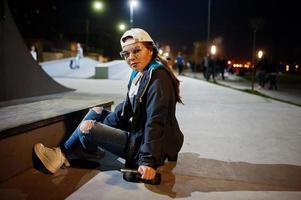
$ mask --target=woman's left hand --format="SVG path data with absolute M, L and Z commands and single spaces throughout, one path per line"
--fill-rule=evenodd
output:
M 144 179 L 150 180 L 154 179 L 154 178 L 156 174 L 156 170 L 151 167 L 142 165 L 140 167 L 139 165 L 138 172 L 142 175 L 141 178 Z

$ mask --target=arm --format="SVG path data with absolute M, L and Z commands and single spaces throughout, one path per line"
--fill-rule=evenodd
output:
M 174 91 L 171 80 L 168 74 L 165 70 L 155 70 L 147 92 L 146 109 L 147 114 L 144 132 L 144 141 L 140 148 L 139 153 L 139 157 L 138 166 L 146 166 L 154 168 L 156 167 L 156 163 L 160 163 L 161 161 L 164 133 L 164 129 L 169 116 L 168 109 L 172 95 Z
M 104 120 L 104 124 L 105 124 L 112 127 L 123 129 L 127 130 L 129 125 L 129 119 L 130 119 L 132 115 L 132 111 L 131 106 L 128 101 L 127 100 L 117 105 L 114 111 L 109 114 L 108 115 Z

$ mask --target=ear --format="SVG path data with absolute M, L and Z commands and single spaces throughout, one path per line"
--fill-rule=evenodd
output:
M 153 55 L 153 49 L 149 49 L 151 55 Z

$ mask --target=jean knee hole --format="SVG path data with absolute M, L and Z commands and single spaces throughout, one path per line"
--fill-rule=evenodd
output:
M 87 124 L 83 123 L 85 124 L 81 124 L 80 129 L 80 131 L 84 134 L 89 134 L 91 129 L 93 128 L 91 127 L 89 128 Z
M 98 114 L 100 114 L 102 112 L 102 108 L 100 107 L 93 107 L 92 110 L 96 112 Z

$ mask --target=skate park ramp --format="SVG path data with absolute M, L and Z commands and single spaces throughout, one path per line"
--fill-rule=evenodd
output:
M 80 68 L 78 69 L 71 69 L 70 66 L 70 61 L 74 59 L 75 58 L 65 58 L 67 59 L 63 59 L 46 62 L 40 63 L 44 71 L 49 75 L 53 77 L 60 78 L 89 78 L 93 76 L 94 76 L 94 69 L 97 64 L 99 64 L 99 62 L 89 58 L 84 58 L 80 60 Z
M 57 93 L 71 91 L 71 89 L 64 87 L 52 79 L 38 64 L 32 57 L 13 19 L 6 1 L 1 1 L 0 32 L 0 83 L 1 87 L 0 94 L 0 102 L 23 98 Z
M 124 80 L 128 80 L 129 76 L 130 76 L 131 70 L 128 66 L 125 61 L 121 60 L 116 60 L 105 63 L 101 63 L 90 58 L 85 57 L 80 60 L 80 69 L 70 69 L 70 61 L 75 58 L 69 58 L 52 61 L 40 63 L 44 71 L 49 75 L 56 78 L 95 78 L 96 68 L 101 68 L 106 71 L 107 75 L 106 74 L 106 79 Z

